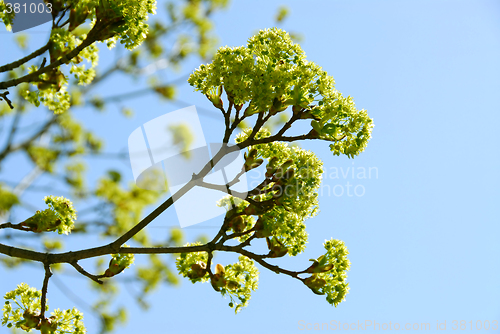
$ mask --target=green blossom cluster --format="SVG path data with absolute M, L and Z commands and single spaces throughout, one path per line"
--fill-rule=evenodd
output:
M 113 262 L 114 263 L 121 267 L 127 268 L 128 267 L 134 262 L 134 254 L 112 254 Z
M 0 18 L 5 25 L 7 31 L 11 31 L 12 29 L 12 25 L 15 15 L 14 11 L 10 12 L 12 13 L 7 13 L 7 8 L 6 3 L 2 0 L 0 0 Z
M 54 196 L 47 196 L 43 199 L 49 208 L 42 211 L 37 211 L 34 215 L 23 222 L 22 225 L 29 228 L 32 232 L 37 232 L 56 231 L 60 234 L 66 234 L 70 233 L 74 226 L 74 221 L 77 217 L 76 212 L 71 201 L 62 196 L 58 197 Z
M 44 81 L 36 84 L 38 90 L 32 91 L 28 89 L 24 89 L 20 91 L 21 95 L 28 101 L 38 107 L 41 103 L 56 114 L 60 114 L 66 111 L 70 106 L 70 95 L 67 91 L 68 83 L 68 78 L 58 67 L 39 76 Z M 98 49 L 96 45 L 92 44 L 81 51 L 77 57 L 71 59 L 68 63 L 71 65 L 69 73 L 73 74 L 79 85 L 85 85 L 90 83 L 95 77 L 95 68 L 98 63 Z M 51 33 L 51 44 L 49 50 L 51 63 L 56 61 L 77 47 L 87 36 L 83 31 L 79 29 L 71 31 L 61 28 L 54 28 Z M 37 71 L 39 67 L 32 65 L 27 72 L 31 73 Z M 90 68 L 86 69 L 86 65 L 81 62 L 85 59 L 91 64 Z
M 371 136 L 373 123 L 364 110 L 357 111 L 351 97 L 344 98 L 334 87 L 334 79 L 313 62 L 307 60 L 304 52 L 298 44 L 293 43 L 288 34 L 280 29 L 274 28 L 263 30 L 248 40 L 247 46 L 237 47 L 221 47 L 217 52 L 212 63 L 201 66 L 192 73 L 188 81 L 196 90 L 202 92 L 218 107 L 221 89 L 223 87 L 229 99 L 239 108 L 248 103 L 245 112 L 246 116 L 258 113 L 278 113 L 293 105 L 294 112 L 302 113 L 300 118 L 313 119 L 311 125 L 316 132 L 316 138 L 336 142 L 330 146 L 335 155 L 343 154 L 352 157 L 362 152 Z
M 65 166 L 66 176 L 65 178 L 67 183 L 72 186 L 72 191 L 75 196 L 80 197 L 85 197 L 85 189 L 86 185 L 85 182 L 84 173 L 86 169 L 86 165 L 84 163 L 77 161 L 69 163 Z
M 201 282 L 207 282 L 209 279 L 206 269 L 206 265 L 208 260 L 208 254 L 205 252 L 192 252 L 190 253 L 181 253 L 179 257 L 176 260 L 176 267 L 179 273 L 184 277 L 189 278 L 192 283 Z M 199 242 L 185 244 L 185 246 L 195 246 L 202 244 Z
M 91 28 L 98 22 L 107 26 L 103 29 L 98 27 L 93 38 L 99 41 L 107 41 L 108 47 L 112 47 L 117 39 L 129 49 L 133 49 L 142 43 L 147 36 L 148 30 L 147 20 L 149 14 L 155 14 L 156 0 L 123 0 L 119 1 L 111 0 L 97 1 L 93 0 L 75 1 L 66 1 L 72 7 L 69 20 L 70 24 L 68 29 L 64 28 L 53 28 L 50 37 L 50 63 L 54 62 L 73 50 L 87 38 L 88 28 L 77 28 L 89 19 L 91 23 Z M 62 68 L 56 68 L 40 75 L 41 82 L 35 82 L 37 90 L 24 89 L 20 90 L 21 96 L 37 107 L 42 104 L 57 114 L 62 113 L 69 109 L 71 97 L 67 90 L 68 86 L 68 80 L 67 73 L 63 73 Z M 82 50 L 79 55 L 66 62 L 70 65 L 69 74 L 74 74 L 77 84 L 84 85 L 91 83 L 95 76 L 95 68 L 98 62 L 98 49 L 94 42 Z M 9 29 L 13 16 L 4 13 L 0 10 L 1 18 Z M 53 11 L 61 10 L 64 4 L 60 2 L 53 2 Z M 29 68 L 28 73 L 36 72 L 39 68 L 33 65 Z M 90 63 L 90 67 L 81 62 L 85 59 Z M 5 7 L 4 3 L 0 1 L 0 9 Z
M 90 131 L 84 129 L 82 125 L 72 117 L 71 113 L 65 113 L 65 114 L 58 116 L 58 122 L 62 129 L 61 133 L 54 134 L 53 139 L 55 143 L 67 144 L 69 143 L 73 144 L 72 148 L 75 154 L 80 154 L 85 153 L 85 148 L 94 153 L 100 151 L 103 145 L 102 140 L 98 138 L 95 134 Z
M 37 107 L 39 107 L 40 103 L 46 106 L 50 110 L 57 114 L 63 113 L 70 108 L 70 95 L 67 91 L 68 81 L 66 76 L 61 71 L 53 71 L 50 73 L 45 73 L 40 76 L 42 80 L 53 82 L 57 82 L 57 84 L 50 84 L 46 83 L 37 85 L 40 89 L 33 91 L 28 89 L 24 90 L 20 90 L 20 95 L 26 100 Z M 37 66 L 32 66 L 28 72 L 30 73 L 37 70 Z
M 105 272 L 106 277 L 111 277 L 118 274 L 133 264 L 135 259 L 134 254 L 123 254 L 119 253 L 117 254 L 112 254 L 112 258 L 109 263 L 108 269 Z M 125 243 L 123 247 L 128 247 Z
M 247 306 L 251 297 L 251 292 L 256 290 L 258 286 L 258 280 L 259 274 L 258 270 L 255 266 L 253 261 L 242 255 L 238 257 L 239 261 L 233 264 L 226 265 L 224 268 L 224 278 L 227 282 L 226 285 L 221 287 L 220 291 L 223 296 L 228 295 L 232 301 L 229 304 L 230 307 L 235 307 L 235 313 L 238 313 L 242 308 Z M 239 299 L 239 303 L 235 301 Z
M 70 73 L 73 73 L 79 85 L 84 85 L 90 83 L 95 76 L 95 72 L 94 68 L 98 65 L 98 49 L 96 45 L 92 44 L 81 51 L 78 56 L 70 60 L 71 68 Z M 73 31 L 69 31 L 65 29 L 59 28 L 52 30 L 50 39 L 52 43 L 49 51 L 51 56 L 51 62 L 57 59 L 76 48 L 88 36 L 79 29 Z M 81 64 L 83 59 L 85 59 L 91 64 L 91 68 L 85 69 L 85 64 Z
M 50 317 L 42 319 L 40 316 L 42 291 L 30 287 L 25 283 L 21 283 L 13 290 L 5 294 L 4 299 L 6 300 L 3 309 L 2 325 L 12 328 L 19 328 L 29 332 L 33 329 L 39 330 L 44 334 L 62 334 L 66 333 L 81 334 L 87 333 L 83 323 L 83 314 L 75 308 L 63 311 L 56 309 L 52 312 Z M 46 310 L 48 310 L 48 304 L 46 304 Z
M 137 47 L 146 39 L 148 32 L 148 24 L 145 23 L 148 19 L 148 14 L 156 14 L 156 0 L 118 0 L 101 0 L 96 10 L 96 17 L 100 20 L 105 22 L 108 21 L 113 22 L 105 31 L 101 33 L 102 39 L 107 39 L 116 36 L 126 48 L 131 50 Z
M 23 315 L 25 311 L 34 314 L 39 313 L 41 308 L 41 291 L 37 290 L 36 288 L 30 287 L 25 283 L 20 283 L 16 289 L 6 293 L 4 297 L 6 301 L 2 310 L 3 314 L 2 325 L 10 327 L 15 326 L 16 328 L 20 328 L 26 325 L 28 319 L 24 318 Z M 46 309 L 48 311 L 48 303 Z
M 230 219 L 229 220 L 226 226 L 227 230 L 235 233 L 239 233 L 248 230 L 254 226 L 256 222 L 255 218 L 251 215 L 241 214 L 234 218 L 233 215 L 235 212 L 242 213 L 246 207 L 248 207 L 248 202 L 237 197 L 233 197 L 232 195 L 228 195 L 221 198 L 216 204 L 219 207 L 223 207 L 227 210 L 226 215 L 226 219 Z M 239 242 L 243 242 L 250 237 L 250 234 L 244 234 L 236 238 Z
M 77 334 L 84 334 L 87 332 L 84 326 L 83 321 L 83 313 L 75 308 L 66 310 L 62 311 L 59 309 L 55 309 L 51 314 L 52 322 L 57 324 L 57 328 L 54 334 L 64 334 L 68 333 Z
M 248 150 L 257 149 L 257 156 L 273 161 L 273 167 L 268 162 L 268 170 L 286 164 L 288 169 L 293 169 L 293 176 L 284 183 L 279 185 L 278 191 L 283 194 L 278 200 L 278 205 L 274 205 L 272 209 L 262 214 L 260 219 L 264 225 L 264 230 L 269 232 L 289 250 L 288 254 L 294 256 L 301 252 L 305 249 L 308 236 L 305 230 L 305 220 L 316 215 L 318 211 L 318 190 L 322 180 L 323 164 L 313 152 L 296 147 L 292 147 L 283 142 L 274 142 L 250 146 Z M 246 139 L 252 130 L 248 128 L 237 137 L 236 142 L 241 142 Z M 267 129 L 263 129 L 256 135 L 256 139 L 267 137 L 271 134 Z M 264 201 L 273 197 L 273 193 L 267 193 L 263 195 L 258 195 L 259 201 Z M 265 190 L 276 185 L 273 181 Z
M 318 134 L 318 138 L 325 140 L 336 142 L 330 145 L 330 150 L 336 155 L 344 154 L 350 158 L 352 158 L 362 152 L 366 147 L 371 137 L 371 133 L 374 125 L 372 120 L 368 115 L 366 110 L 357 110 L 353 100 L 350 96 L 346 98 L 336 91 L 332 96 L 324 97 L 322 105 L 314 108 L 311 113 L 315 117 L 320 120 L 311 120 L 311 125 Z
M 235 313 L 238 313 L 242 308 L 247 306 L 251 296 L 251 292 L 256 290 L 258 286 L 258 270 L 255 266 L 253 261 L 244 256 L 239 256 L 238 262 L 224 266 L 217 264 L 214 274 L 210 277 L 207 266 L 208 256 L 207 252 L 194 252 L 190 253 L 183 253 L 176 259 L 176 266 L 179 273 L 184 277 L 189 278 L 192 283 L 201 282 L 206 282 L 210 280 L 212 285 L 216 291 L 221 293 L 222 296 L 229 296 L 231 301 L 228 306 L 235 307 Z M 186 246 L 202 245 L 197 241 L 196 243 L 188 244 Z
M 112 44 L 117 39 L 129 49 L 133 49 L 142 43 L 147 36 L 148 32 L 148 25 L 146 24 L 149 14 L 156 14 L 156 0 L 103 0 L 99 1 L 93 0 L 70 0 L 68 1 L 56 1 L 52 2 L 52 10 L 56 12 L 63 9 L 66 6 L 71 6 L 69 31 L 73 30 L 77 27 L 84 23 L 87 19 L 91 21 L 91 25 L 96 24 L 96 18 L 108 25 L 98 36 L 99 40 L 104 40 L 113 39 Z M 0 18 L 6 26 L 7 30 L 11 30 L 12 23 L 14 18 L 14 13 L 8 14 L 6 11 L 7 7 L 3 1 L 0 1 Z
M 323 257 L 323 261 L 334 266 L 332 269 L 325 272 L 318 273 L 311 276 L 310 283 L 314 287 L 315 283 L 320 294 L 326 294 L 326 298 L 327 302 L 335 306 L 345 300 L 345 296 L 349 291 L 346 272 L 350 269 L 350 261 L 346 258 L 349 253 L 343 241 L 335 239 L 325 241 L 324 246 L 326 253 Z

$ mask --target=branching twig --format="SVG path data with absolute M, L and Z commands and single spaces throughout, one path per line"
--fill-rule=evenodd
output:
M 225 133 L 223 139 L 223 143 L 226 144 L 229 142 L 229 139 L 232 133 L 230 122 L 230 117 L 233 105 L 233 101 L 232 103 L 230 100 L 229 105 L 227 112 L 224 111 L 223 107 L 221 107 L 221 109 L 223 112 L 225 123 Z
M 1 224 L 0 225 L 0 229 L 9 228 L 23 231 L 27 231 L 29 232 L 31 230 L 24 228 L 21 224 L 23 223 L 13 224 L 9 222 Z
M 50 40 L 48 43 L 32 53 L 16 61 L 6 65 L 0 66 L 0 73 L 12 70 L 29 61 L 30 60 L 39 56 L 46 52 L 49 49 L 50 45 Z
M 40 318 L 44 320 L 44 316 L 46 309 L 46 298 L 49 280 L 52 275 L 51 268 L 50 270 L 50 266 L 48 263 L 44 263 L 45 275 L 43 283 L 41 301 L 41 307 Z
M 70 263 L 78 272 L 87 277 L 100 284 L 101 284 L 105 283 L 99 279 L 104 277 L 104 275 L 94 275 L 89 273 L 78 264 L 77 261 L 74 261 Z
M 0 89 L 6 89 L 10 87 L 16 86 L 24 82 L 36 82 L 40 81 L 39 76 L 63 64 L 68 63 L 72 59 L 76 57 L 82 50 L 94 43 L 97 39 L 98 33 L 112 23 L 111 21 L 104 23 L 97 21 L 97 22 L 92 29 L 88 34 L 85 40 L 73 50 L 47 66 L 24 76 L 4 82 L 0 82 Z
M 197 184 L 200 186 L 209 189 L 217 190 L 226 193 L 228 193 L 227 186 L 225 185 L 221 185 L 213 184 L 202 181 Z M 232 190 L 229 190 L 231 195 L 238 198 L 245 199 L 247 195 L 248 194 Z
M 14 107 L 12 103 L 9 98 L 8 98 L 5 96 L 9 94 L 8 90 L 7 92 L 1 93 L 0 94 L 0 98 L 1 96 L 0 100 L 5 100 L 7 104 L 8 104 L 11 109 L 14 109 Z
M 255 260 L 265 267 L 279 273 L 284 273 L 298 279 L 302 279 L 296 276 L 301 272 L 293 272 L 271 265 L 262 259 L 267 255 L 257 255 L 242 248 L 249 245 L 254 236 L 252 236 L 238 246 L 223 246 L 224 241 L 252 232 L 252 229 L 242 233 L 234 233 L 230 235 L 225 235 L 225 228 L 224 224 L 215 238 L 207 244 L 195 246 L 179 247 L 120 247 L 127 241 L 140 231 L 174 203 L 174 198 L 170 197 L 161 205 L 152 212 L 135 226 L 119 238 L 113 242 L 104 246 L 62 253 L 50 254 L 43 253 L 0 244 L 0 252 L 9 256 L 36 261 L 42 262 L 47 266 L 54 263 L 71 263 L 78 271 L 78 266 L 73 265 L 78 260 L 116 253 L 127 254 L 157 254 L 203 252 L 211 253 L 217 250 L 236 252 Z M 299 139 L 313 139 L 315 134 L 311 132 L 307 135 L 292 137 L 283 137 L 276 136 L 254 140 L 246 140 L 238 145 L 229 147 L 225 145 L 219 151 L 203 168 L 195 177 L 194 179 L 202 180 L 215 165 L 227 154 L 245 147 L 275 140 Z M 180 198 L 193 187 L 195 182 L 189 182 L 175 194 L 175 198 Z M 252 204 L 263 208 L 268 206 L 273 200 L 257 202 L 248 198 L 247 200 Z M 100 277 L 82 271 L 84 275 L 93 279 Z M 223 238 L 218 243 L 217 240 L 222 236 Z
M 236 252 L 256 261 L 264 267 L 278 274 L 282 273 L 302 281 L 305 280 L 298 276 L 301 272 L 296 272 L 283 269 L 276 265 L 272 265 L 268 263 L 262 259 L 263 255 L 258 255 L 246 250 L 241 248 L 238 246 L 225 246 L 221 245 L 217 247 L 218 250 L 230 252 Z

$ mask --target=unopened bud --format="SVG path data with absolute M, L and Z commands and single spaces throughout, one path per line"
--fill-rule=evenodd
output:
M 230 227 L 237 233 L 243 232 L 245 225 L 243 218 L 240 216 L 236 216 L 230 223 Z
M 255 231 L 255 238 L 263 238 L 271 236 L 271 233 L 267 230 L 265 229 L 263 220 L 261 219 L 263 218 L 259 218 L 254 226 Z
M 273 258 L 281 257 L 287 254 L 288 250 L 278 239 L 274 238 L 272 240 L 268 238 L 266 238 L 267 243 L 268 247 L 270 250 L 269 254 L 266 256 Z
M 258 160 L 250 161 L 246 162 L 244 166 L 245 167 L 245 171 L 248 171 L 259 167 L 263 163 L 263 159 L 256 159 Z M 249 162 L 251 163 L 248 163 Z
M 286 170 L 293 164 L 293 160 L 289 159 L 291 160 L 288 160 L 279 167 L 275 174 L 275 179 L 279 179 L 282 178 Z
M 26 309 L 23 314 L 24 322 L 21 326 L 22 329 L 27 331 L 34 328 L 38 326 L 40 322 L 40 318 L 39 314 L 31 313 L 29 309 Z
M 287 180 L 291 179 L 294 175 L 294 170 L 293 168 L 289 168 L 285 173 L 283 176 L 283 180 Z
M 40 324 L 40 332 L 43 334 L 52 334 L 56 333 L 57 327 L 57 323 L 54 318 L 51 317 L 47 319 L 42 319 L 41 323 Z
M 222 274 L 220 275 L 224 276 L 225 272 L 224 266 L 220 265 L 222 264 L 218 264 L 216 265 L 215 274 Z
M 201 278 L 205 276 L 207 272 L 205 263 L 201 262 L 202 263 L 198 263 L 191 265 L 191 271 L 187 276 L 191 279 L 197 279 Z
M 229 281 L 227 284 L 227 288 L 230 290 L 237 290 L 235 289 L 239 288 L 240 284 L 237 282 L 233 281 Z
M 215 291 L 220 291 L 220 288 L 224 287 L 226 284 L 226 278 L 225 280 L 224 275 L 225 273 L 224 268 L 221 264 L 217 264 L 216 266 L 215 273 L 211 278 L 211 284 Z
M 254 149 L 250 150 L 250 151 L 248 155 L 248 158 L 246 159 L 250 159 L 252 160 L 256 158 L 258 153 L 257 149 Z
M 325 265 L 321 265 L 317 262 L 315 262 L 305 271 L 308 273 L 321 273 L 329 271 L 329 270 L 333 269 L 334 265 L 330 263 Z
M 326 293 L 320 291 L 320 287 L 321 288 L 326 284 L 326 280 L 320 278 L 315 275 L 311 275 L 313 276 L 307 278 L 304 280 L 304 284 L 308 286 L 315 294 L 318 294 L 321 295 Z
M 265 174 L 266 178 L 271 177 L 275 173 L 277 169 L 276 166 L 278 162 L 279 159 L 276 157 L 272 157 L 269 161 L 266 167 L 267 170 Z

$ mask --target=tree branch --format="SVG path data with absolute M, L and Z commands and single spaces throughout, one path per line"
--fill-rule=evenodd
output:
M 26 82 L 39 82 L 39 75 L 43 74 L 63 64 L 67 63 L 77 56 L 83 49 L 95 42 L 99 31 L 104 29 L 113 22 L 100 23 L 102 22 L 98 21 L 96 23 L 85 39 L 81 44 L 71 51 L 57 60 L 45 67 L 41 68 L 38 70 L 22 77 L 3 82 L 0 82 L 0 89 L 6 89 L 10 87 L 16 86 L 21 83 Z
M 9 222 L 1 224 L 0 225 L 0 229 L 9 228 L 24 231 L 30 231 L 29 229 L 25 229 L 21 224 L 22 223 L 17 224 L 13 224 Z
M 55 263 L 74 263 L 78 260 L 111 254 L 122 253 L 155 254 L 199 252 L 203 251 L 212 252 L 213 250 L 234 251 L 253 259 L 269 269 L 278 272 L 285 273 L 297 278 L 298 273 L 285 270 L 269 264 L 262 259 L 262 257 L 242 249 L 238 246 L 234 247 L 227 246 L 223 246 L 221 242 L 215 244 L 217 238 L 207 244 L 198 246 L 178 247 L 155 247 L 151 248 L 141 247 L 136 248 L 132 247 L 120 247 L 127 241 L 140 231 L 175 202 L 172 196 L 126 233 L 113 242 L 103 246 L 75 251 L 71 251 L 63 253 L 49 254 L 8 246 L 0 243 L 0 253 L 10 256 L 41 262 L 47 265 Z M 306 135 L 291 137 L 281 137 L 277 139 L 276 136 L 249 141 L 247 140 L 237 146 L 229 146 L 224 145 L 219 151 L 204 167 L 199 173 L 193 175 L 193 179 L 178 191 L 174 196 L 179 198 L 189 191 L 197 182 L 196 180 L 203 179 L 213 167 L 216 164 L 227 154 L 245 147 L 275 140 L 286 140 L 313 139 L 315 134 L 311 132 Z M 222 227 L 218 234 L 219 237 L 224 234 L 224 228 Z M 222 243 L 230 237 L 227 236 L 222 239 Z M 265 203 L 257 202 L 256 204 L 262 205 Z M 231 235 L 232 238 L 238 235 Z
M 105 276 L 103 275 L 93 275 L 84 270 L 77 262 L 78 261 L 74 261 L 70 263 L 78 272 L 87 277 L 91 279 L 99 284 L 103 284 L 104 282 L 99 279 Z
M 316 131 L 313 128 L 310 132 L 304 135 L 285 137 L 287 136 L 280 136 L 276 135 L 251 141 L 247 144 L 247 140 L 237 145 L 241 147 L 246 147 L 251 145 L 255 145 L 273 142 L 276 141 L 292 142 L 295 141 L 309 139 L 318 139 Z
M 221 185 L 213 184 L 202 181 L 200 183 L 199 181 L 199 186 L 209 189 L 217 190 L 232 195 L 241 199 L 245 199 L 247 195 L 248 194 L 228 189 L 229 185 Z
M 227 246 L 221 245 L 217 247 L 217 251 L 218 250 L 230 252 L 236 252 L 256 261 L 264 267 L 278 274 L 282 273 L 302 281 L 304 280 L 297 276 L 302 272 L 296 272 L 283 269 L 278 266 L 270 264 L 263 260 L 261 255 L 258 255 L 244 249 L 239 248 L 239 246 Z
M 48 284 L 49 280 L 52 275 L 52 274 L 49 263 L 44 263 L 45 275 L 43 283 L 41 301 L 41 306 L 40 319 L 44 319 L 44 315 L 46 310 L 46 297 L 48 288 Z
M 11 109 L 14 109 L 14 107 L 12 103 L 9 98 L 8 98 L 5 96 L 9 94 L 8 90 L 7 92 L 1 93 L 0 96 L 0 100 L 5 100 L 7 104 L 8 104 Z
M 6 65 L 0 66 L 0 73 L 12 70 L 29 61 L 30 60 L 39 56 L 46 52 L 49 48 L 51 42 L 49 41 L 48 43 L 32 53 L 16 61 Z
M 229 142 L 229 139 L 233 131 L 231 128 L 230 121 L 230 117 L 233 105 L 233 102 L 231 101 L 230 100 L 229 105 L 227 112 L 224 112 L 224 110 L 221 106 L 221 110 L 223 111 L 223 114 L 225 122 L 225 133 L 223 139 L 223 143 L 226 144 Z

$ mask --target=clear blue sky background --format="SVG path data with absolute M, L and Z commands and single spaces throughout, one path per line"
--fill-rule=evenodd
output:
M 351 289 L 346 301 L 335 308 L 294 279 L 262 269 L 258 291 L 254 292 L 249 307 L 236 316 L 224 299 L 207 284 L 192 284 L 183 278 L 180 287 L 162 287 L 147 299 L 152 306 L 147 312 L 136 308 L 130 295 L 124 291 L 118 302 L 130 307 L 129 323 L 117 333 L 300 333 L 307 323 L 363 323 L 368 320 L 382 324 L 431 323 L 431 332 L 436 332 L 436 322 L 446 322 L 447 331 L 453 332 L 454 320 L 467 322 L 467 331 L 486 321 L 500 321 L 500 204 L 500 157 L 498 131 L 500 104 L 500 1 L 488 1 L 356 1 L 288 1 L 291 15 L 280 28 L 302 34 L 304 39 L 301 44 L 308 57 L 335 78 L 338 88 L 343 94 L 352 96 L 360 109 L 367 109 L 375 124 L 372 139 L 365 152 L 353 160 L 332 156 L 326 143 L 306 143 L 302 146 L 315 152 L 323 160 L 326 171 L 319 215 L 308 222 L 309 246 L 305 254 L 278 262 L 291 269 L 304 269 L 310 258 L 321 255 L 323 241 L 332 237 L 345 240 L 353 267 L 348 274 Z M 106 152 L 126 148 L 128 135 L 144 122 L 180 107 L 146 96 L 128 102 L 137 115 L 130 120 L 116 121 L 120 109 L 112 107 L 103 115 L 94 115 L 84 108 L 76 114 L 107 140 Z M 214 16 L 221 45 L 240 46 L 258 29 L 272 27 L 279 1 L 234 1 L 228 10 Z M 40 287 L 42 271 L 29 269 L 1 278 L 4 293 L 23 280 Z M 117 76 L 97 89 L 103 97 L 136 89 L 141 83 L 125 82 Z M 179 90 L 178 99 L 210 110 L 209 101 L 186 84 Z M 208 117 L 200 117 L 208 141 L 220 139 L 222 121 Z M 168 225 L 177 225 L 175 213 L 166 211 L 149 229 L 154 233 L 166 235 Z M 51 307 L 65 308 L 75 304 L 52 284 L 49 297 Z M 83 298 L 90 293 L 85 279 L 60 276 L 62 280 Z M 89 333 L 95 333 L 99 322 L 81 306 Z M 1 47 L 0 64 L 20 56 L 16 50 Z M 185 230 L 189 239 L 203 232 L 209 236 L 217 231 L 207 225 L 203 228 Z M 121 162 L 96 160 L 90 170 L 113 166 L 128 167 Z M 103 65 L 113 62 L 114 53 L 103 49 L 100 60 Z M 191 60 L 176 77 L 199 67 L 199 60 Z M 357 178 L 359 170 L 372 167 L 371 178 Z M 11 46 L 11 34 L 0 34 L 1 45 Z M 2 177 L 15 177 L 17 172 L 2 170 Z M 364 191 L 363 197 L 354 195 L 354 186 Z M 46 35 L 28 31 L 34 39 Z M 75 249 L 83 243 L 75 238 Z M 372 333 L 373 326 L 363 332 Z M 352 186 L 347 194 L 347 182 Z M 89 241 L 96 245 L 103 241 Z M 129 169 L 128 180 L 133 180 Z

